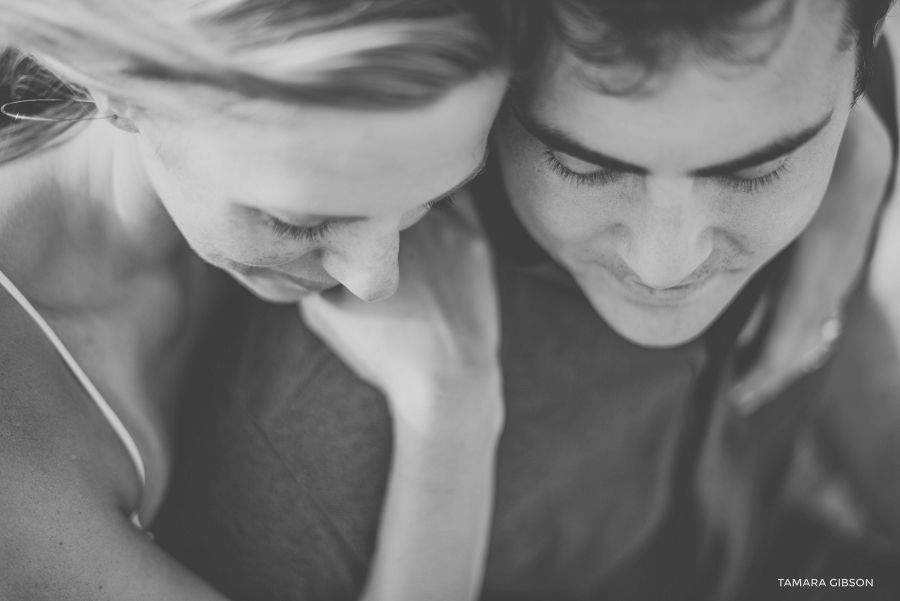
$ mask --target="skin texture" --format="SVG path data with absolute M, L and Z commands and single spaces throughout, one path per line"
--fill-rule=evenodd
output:
M 305 298 L 301 303 L 301 314 L 308 327 L 363 379 L 383 391 L 388 399 L 393 426 L 391 476 L 415 482 L 417 486 L 388 490 L 379 529 L 393 535 L 378 537 L 374 562 L 403 567 L 372 573 L 366 588 L 373 599 L 476 599 L 481 589 L 493 504 L 495 450 L 502 429 L 504 409 L 500 347 L 499 311 L 488 243 L 482 234 L 470 197 L 461 191 L 453 211 L 436 211 L 402 234 L 400 260 L 403 276 L 396 295 L 379 303 L 365 303 L 341 288 Z
M 138 131 L 139 152 L 149 188 L 160 198 L 187 240 L 202 258 L 227 271 L 264 300 L 279 302 L 297 301 L 306 293 L 341 285 L 368 302 L 383 299 L 395 291 L 399 276 L 397 259 L 399 232 L 419 220 L 427 211 L 425 204 L 442 198 L 480 170 L 486 147 L 486 136 L 505 88 L 505 77 L 495 73 L 461 85 L 433 104 L 419 109 L 399 111 L 352 111 L 313 107 L 292 108 L 270 103 L 256 103 L 243 111 L 253 113 L 251 118 L 173 122 L 144 113 L 131 117 L 128 127 Z M 329 231 L 317 236 L 272 230 L 272 218 L 307 229 L 330 223 Z
M 688 342 L 707 328 L 758 269 L 807 228 L 824 196 L 851 107 L 855 56 L 841 45 L 843 11 L 838 4 L 799 1 L 783 39 L 762 64 L 730 65 L 699 55 L 689 46 L 671 70 L 657 76 L 643 95 L 614 96 L 599 91 L 594 82 L 608 74 L 586 65 L 563 50 L 538 77 L 531 96 L 520 105 L 525 120 L 550 128 L 590 150 L 643 169 L 643 174 L 606 171 L 602 181 L 579 182 L 553 168 L 549 156 L 573 172 L 598 175 L 604 169 L 568 154 L 549 149 L 508 114 L 502 117 L 497 139 L 506 184 L 515 209 L 530 233 L 572 273 L 596 310 L 621 335 L 640 345 L 666 347 Z M 823 121 L 829 118 L 817 135 L 789 155 L 724 176 L 695 177 L 693 172 L 738 159 Z M 734 180 L 761 177 L 777 171 L 764 186 Z
M 480 165 L 490 125 L 505 88 L 505 77 L 497 73 L 459 86 L 431 106 L 411 111 L 336 111 L 245 102 L 239 120 L 211 105 L 206 118 L 179 121 L 98 98 L 102 117 L 74 129 L 64 143 L 0 169 L 0 267 L 42 313 L 135 438 L 148 471 L 141 518 L 150 525 L 167 483 L 177 394 L 188 358 L 219 289 L 213 271 L 188 250 L 188 245 L 268 300 L 295 301 L 314 290 L 342 283 L 368 301 L 388 296 L 397 285 L 399 232 L 426 214 L 425 204 L 455 188 Z M 128 522 L 141 501 L 140 485 L 124 448 L 45 339 L 9 296 L 0 292 L 0 376 L 0 532 L 0 597 L 15 599 L 221 599 L 218 594 L 170 558 Z M 466 475 L 453 459 L 461 429 L 459 421 L 440 431 L 416 431 L 403 471 L 388 483 L 393 497 L 413 501 L 401 510 L 440 518 L 439 526 L 457 523 L 444 506 L 433 475 L 455 477 L 439 467 L 449 455 L 452 473 Z M 404 599 L 404 570 L 415 570 L 434 556 L 423 552 L 410 559 L 401 553 L 389 556 L 381 568 L 393 578 L 380 580 L 367 598 Z M 452 405 L 459 395 L 500 407 L 498 378 L 452 393 L 423 386 L 421 396 L 401 402 Z M 261 211 L 307 227 L 334 217 L 353 217 L 316 242 L 290 239 L 267 228 Z M 490 486 L 480 483 L 462 519 L 490 509 Z M 473 591 L 479 575 L 468 548 L 457 553 Z M 479 477 L 490 480 L 492 453 L 484 451 Z M 490 447 L 500 428 L 495 423 L 481 440 Z M 303 285 L 287 284 L 284 273 L 302 279 Z M 414 538 L 418 533 L 396 528 L 391 533 Z M 182 99 L 197 112 L 197 96 Z M 472 544 L 484 546 L 480 534 Z
M 741 412 L 748 414 L 774 398 L 776 394 L 801 377 L 815 364 L 820 364 L 832 347 L 823 345 L 826 321 L 840 318 L 840 312 L 863 272 L 878 210 L 882 203 L 893 159 L 888 133 L 865 97 L 854 108 L 841 143 L 833 174 L 825 197 L 813 220 L 798 241 L 796 254 L 775 312 L 771 336 L 753 368 L 731 392 L 731 400 Z M 879 247 L 896 238 L 893 234 L 879 236 Z M 885 263 L 875 254 L 873 272 Z

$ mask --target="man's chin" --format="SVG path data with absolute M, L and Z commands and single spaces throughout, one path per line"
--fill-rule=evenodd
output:
M 670 294 L 665 292 L 657 295 L 640 294 L 614 281 L 600 281 L 591 286 L 581 286 L 595 310 L 615 332 L 633 344 L 650 348 L 671 348 L 688 344 L 704 334 L 741 290 L 746 281 L 745 277 L 713 277 L 695 289 L 686 291 L 676 290 Z
M 727 303 L 689 303 L 679 306 L 649 306 L 632 303 L 620 299 L 607 305 L 603 302 L 594 304 L 595 308 L 607 324 L 618 334 L 633 344 L 650 348 L 671 348 L 688 344 L 704 334 L 721 313 Z
M 664 349 L 678 347 L 694 341 L 704 333 L 713 321 L 706 322 L 702 324 L 659 322 L 649 320 L 638 324 L 629 321 L 625 323 L 616 323 L 616 320 L 607 320 L 608 325 L 621 336 L 633 344 L 644 347 Z

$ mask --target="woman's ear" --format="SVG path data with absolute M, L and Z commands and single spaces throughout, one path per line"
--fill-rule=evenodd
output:
M 129 133 L 138 133 L 137 125 L 130 119 L 117 114 L 111 114 L 108 120 L 109 123 L 116 128 Z
M 130 115 L 129 107 L 122 102 L 108 97 L 104 95 L 94 94 L 93 96 L 98 108 L 99 114 L 106 118 L 107 122 L 118 129 L 130 133 L 138 133 L 139 129 L 137 125 Z

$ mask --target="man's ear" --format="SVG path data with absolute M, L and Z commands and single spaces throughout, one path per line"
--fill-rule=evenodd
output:
M 135 121 L 131 116 L 132 112 L 126 104 L 118 100 L 102 95 L 95 94 L 94 97 L 100 115 L 106 118 L 107 122 L 118 129 L 130 133 L 138 133 L 139 129 Z

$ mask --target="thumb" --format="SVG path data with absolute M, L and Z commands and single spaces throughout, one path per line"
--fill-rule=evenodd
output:
M 327 334 L 329 329 L 327 325 L 339 311 L 340 304 L 343 297 L 341 292 L 344 288 L 339 287 L 318 293 L 304 296 L 297 305 L 302 321 L 312 332 L 320 336 Z
M 762 358 L 741 382 L 732 389 L 729 395 L 733 405 L 742 415 L 748 415 L 770 400 L 777 394 L 804 376 L 820 368 L 830 357 L 843 330 L 843 318 L 840 312 L 835 312 L 822 324 L 812 342 L 804 344 L 805 352 L 792 352 L 783 347 L 776 349 L 769 347 L 765 350 Z
M 787 388 L 801 375 L 788 368 L 785 368 L 785 363 L 772 361 L 765 357 L 738 383 L 729 391 L 728 400 L 738 413 L 745 416 L 752 414 L 781 391 Z

